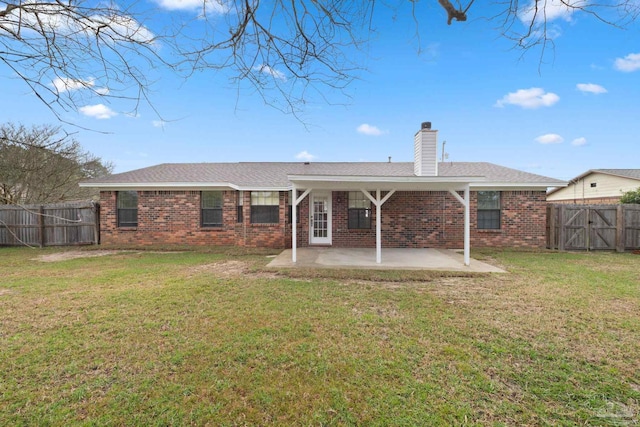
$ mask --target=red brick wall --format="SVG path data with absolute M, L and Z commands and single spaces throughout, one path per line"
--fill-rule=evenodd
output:
M 200 191 L 138 191 L 138 226 L 134 228 L 117 228 L 116 207 L 116 191 L 104 191 L 100 193 L 101 206 L 100 214 L 101 228 L 101 242 L 105 244 L 137 244 L 141 245 L 164 244 L 211 245 L 220 246 L 240 246 L 282 248 L 286 245 L 284 232 L 286 225 L 285 193 L 280 194 L 279 224 L 250 224 L 250 192 L 243 192 L 243 223 L 237 223 L 237 191 L 223 191 L 223 227 L 200 227 Z
M 243 223 L 236 222 L 237 191 L 224 191 L 223 228 L 204 228 L 200 226 L 200 191 L 139 191 L 138 227 L 129 229 L 116 227 L 116 192 L 101 192 L 101 242 L 108 244 L 164 244 L 231 245 L 255 247 L 284 248 L 291 247 L 291 225 L 288 221 L 288 192 L 280 192 L 279 224 L 250 224 L 250 191 L 243 192 Z M 463 247 L 464 217 L 462 205 L 448 192 L 396 192 L 382 207 L 382 247 L 398 247 L 419 248 L 426 247 L 459 248 Z M 506 191 L 501 193 L 501 230 L 476 230 L 476 192 L 471 192 L 471 247 L 497 246 L 510 247 L 545 247 L 546 195 L 544 191 Z M 375 206 L 372 206 L 371 230 L 349 230 L 347 220 L 348 192 L 336 192 L 332 193 L 333 223 L 333 245 L 337 247 L 375 247 Z M 297 245 L 301 247 L 309 246 L 309 196 L 300 203 L 300 220 L 297 226 Z
M 476 223 L 476 205 L 477 200 L 475 193 L 471 193 L 471 247 L 484 247 L 488 246 L 501 247 L 515 247 L 544 248 L 546 244 L 546 191 L 503 191 L 501 195 L 501 206 L 502 210 L 500 230 L 477 230 Z
M 395 247 L 420 248 L 426 247 L 462 248 L 464 236 L 464 208 L 449 192 L 395 192 L 382 207 L 382 247 Z M 476 209 L 477 203 L 477 193 L 471 191 L 471 212 L 470 216 L 471 242 L 472 247 L 496 246 L 501 247 L 545 247 L 546 206 L 546 193 L 542 191 L 508 191 L 501 193 L 502 216 L 500 230 L 478 230 Z M 333 192 L 333 245 L 343 247 L 375 247 L 375 228 L 376 212 L 372 204 L 371 230 L 349 230 L 347 220 L 348 192 Z

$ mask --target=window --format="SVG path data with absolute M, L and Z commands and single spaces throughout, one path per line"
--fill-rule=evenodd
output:
M 591 188 L 595 188 L 597 187 L 597 183 L 596 182 L 592 182 L 591 184 L 590 182 L 590 186 Z
M 223 191 L 203 191 L 201 194 L 201 227 L 222 227 L 223 223 Z
M 348 194 L 348 229 L 371 229 L 371 201 L 360 191 L 350 191 Z
M 501 223 L 501 209 L 500 192 L 496 191 L 478 191 L 477 198 L 478 198 L 477 205 L 477 229 L 500 229 Z
M 251 193 L 251 223 L 279 223 L 279 193 L 276 191 L 255 191 Z
M 240 189 L 237 193 L 237 223 L 243 223 L 243 204 L 244 192 Z
M 135 191 L 122 191 L 117 193 L 117 223 L 118 227 L 137 227 L 138 223 L 138 193 Z

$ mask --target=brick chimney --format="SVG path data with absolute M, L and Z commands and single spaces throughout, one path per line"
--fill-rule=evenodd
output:
M 438 176 L 437 155 L 437 130 L 431 130 L 431 122 L 423 122 L 420 129 L 416 134 L 414 138 L 414 174 L 417 176 Z

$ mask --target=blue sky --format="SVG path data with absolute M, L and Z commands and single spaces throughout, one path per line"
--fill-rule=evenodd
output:
M 413 161 L 413 136 L 423 121 L 431 121 L 445 142 L 449 161 L 486 161 L 560 179 L 569 179 L 593 168 L 640 168 L 640 27 L 636 24 L 622 30 L 608 26 L 585 14 L 560 15 L 552 22 L 555 48 L 541 60 L 539 50 L 518 51 L 496 31 L 497 22 L 476 18 L 492 14 L 475 3 L 469 11 L 469 22 L 447 24 L 444 11 L 434 2 L 420 3 L 419 42 L 408 9 L 399 9 L 396 15 L 378 6 L 373 24 L 376 31 L 366 50 L 353 53 L 365 69 L 346 90 L 348 98 L 336 93 L 327 94 L 337 103 L 310 102 L 301 116 L 302 121 L 267 106 L 260 97 L 248 90 L 238 91 L 224 72 L 199 72 L 187 81 L 166 71 L 154 71 L 151 99 L 163 120 L 147 106 L 141 106 L 136 115 L 126 114 L 130 106 L 98 99 L 88 101 L 77 110 L 62 114 L 64 119 L 92 131 L 66 126 L 87 150 L 114 164 L 116 173 L 167 162 L 310 161 L 388 161 Z M 7 69 L 0 66 L 0 79 L 3 89 L 2 121 L 26 124 L 58 124 L 54 115 Z M 195 11 L 161 11 L 144 24 L 157 26 L 168 15 Z M 162 0 L 165 7 L 175 5 L 171 0 Z

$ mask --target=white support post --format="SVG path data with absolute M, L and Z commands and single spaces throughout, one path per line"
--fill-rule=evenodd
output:
M 460 196 L 457 192 L 453 190 L 448 190 L 464 207 L 464 265 L 469 267 L 470 263 L 470 187 L 467 183 L 464 188 L 464 198 Z
M 381 264 L 381 210 L 380 195 L 380 191 L 378 188 L 376 191 L 376 201 L 377 199 L 376 206 L 376 263 Z
M 292 197 L 293 201 L 292 206 L 292 262 L 295 263 L 297 262 L 297 207 L 302 200 L 313 190 L 311 189 L 306 189 L 304 193 L 299 197 L 297 195 L 297 189 L 294 183 L 292 186 Z
M 465 216 L 464 239 L 464 262 L 465 266 L 470 266 L 470 189 L 468 183 L 464 190 L 465 206 L 465 210 L 464 214 Z
M 376 207 L 376 263 L 381 264 L 381 208 L 384 203 L 394 194 L 396 190 L 394 189 L 388 192 L 385 197 L 381 199 L 381 194 L 380 189 L 376 189 L 376 195 L 375 199 L 366 189 L 361 189 L 361 191 Z
M 295 263 L 297 262 L 297 207 L 298 203 L 297 198 L 297 188 L 294 183 L 292 186 L 292 230 L 292 262 Z

